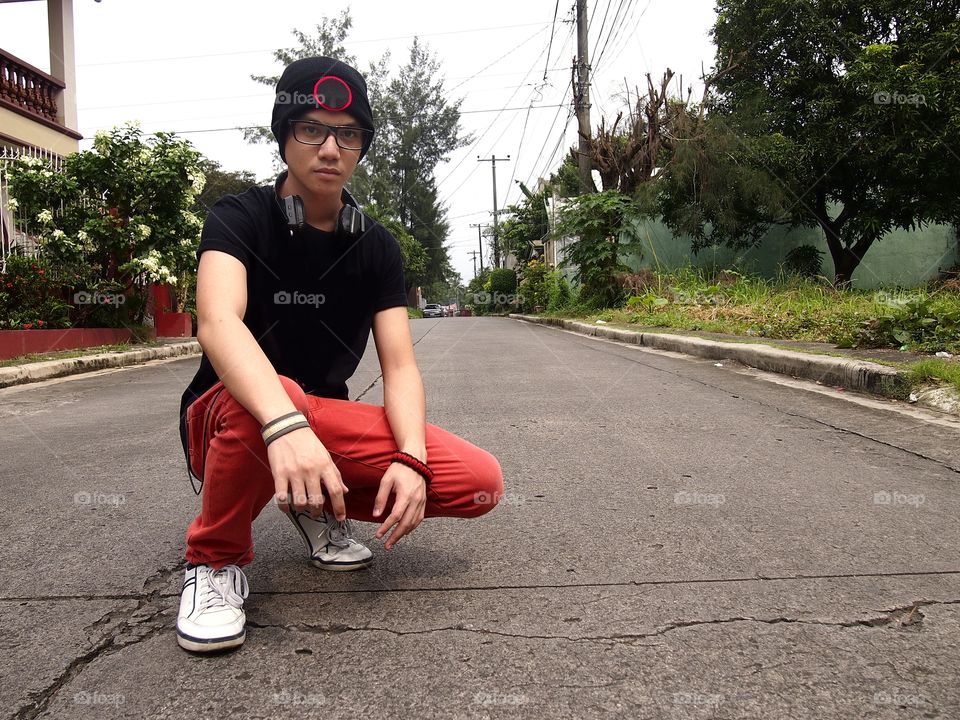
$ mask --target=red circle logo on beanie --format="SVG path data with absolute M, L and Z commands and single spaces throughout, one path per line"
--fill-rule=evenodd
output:
M 320 78 L 315 84 L 313 94 L 318 106 L 333 112 L 343 111 L 352 104 L 352 91 L 344 80 L 335 76 L 329 75 Z

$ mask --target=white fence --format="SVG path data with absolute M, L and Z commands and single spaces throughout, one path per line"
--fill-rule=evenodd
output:
M 8 208 L 9 195 L 7 174 L 9 165 L 19 157 L 24 156 L 40 158 L 51 163 L 51 169 L 58 171 L 62 168 L 63 157 L 41 148 L 13 146 L 0 143 L 0 272 L 6 268 L 6 259 L 10 254 L 37 255 L 37 240 L 27 232 L 26 218 L 22 210 L 11 212 Z

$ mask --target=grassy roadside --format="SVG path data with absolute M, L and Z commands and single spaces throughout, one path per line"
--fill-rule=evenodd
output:
M 160 346 L 163 342 L 153 341 L 133 344 L 127 343 L 106 345 L 68 350 L 29 354 L 0 361 L 0 367 L 8 367 L 43 361 L 66 359 L 104 353 L 116 352 Z
M 951 280 L 936 287 L 905 290 L 839 290 L 823 282 L 794 277 L 773 281 L 726 271 L 711 275 L 691 269 L 658 274 L 648 270 L 625 277 L 630 288 L 628 300 L 623 307 L 598 311 L 576 306 L 545 313 L 549 316 L 577 319 L 592 324 L 598 320 L 627 329 L 650 327 L 678 331 L 699 331 L 737 336 L 739 341 L 778 345 L 777 340 L 825 343 L 835 346 L 839 352 L 798 348 L 793 349 L 849 357 L 843 350 L 896 350 L 917 354 L 917 361 L 901 362 L 880 357 L 874 360 L 903 370 L 913 388 L 948 383 L 960 391 L 960 280 Z M 932 357 L 938 351 L 952 353 L 953 359 Z

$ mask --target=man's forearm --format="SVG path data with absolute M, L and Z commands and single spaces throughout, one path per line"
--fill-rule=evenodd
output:
M 399 449 L 427 462 L 425 443 L 426 418 L 425 407 L 425 393 L 419 369 L 414 365 L 396 371 L 384 377 L 384 406 L 387 418 Z
M 239 318 L 229 316 L 222 319 L 208 321 L 201 324 L 198 330 L 198 340 L 230 394 L 262 424 L 296 409 L 280 382 L 275 370 L 249 330 Z

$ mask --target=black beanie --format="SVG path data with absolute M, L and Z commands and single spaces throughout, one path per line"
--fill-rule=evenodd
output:
M 272 117 L 271 129 L 279 144 L 281 158 L 285 160 L 285 145 L 290 129 L 289 121 L 311 110 L 320 109 L 345 112 L 354 117 L 361 127 L 370 130 L 360 154 L 361 160 L 368 150 L 373 138 L 374 125 L 365 81 L 358 71 L 343 62 L 327 57 L 313 57 L 298 60 L 290 64 L 284 71 L 277 84 L 277 91 Z

